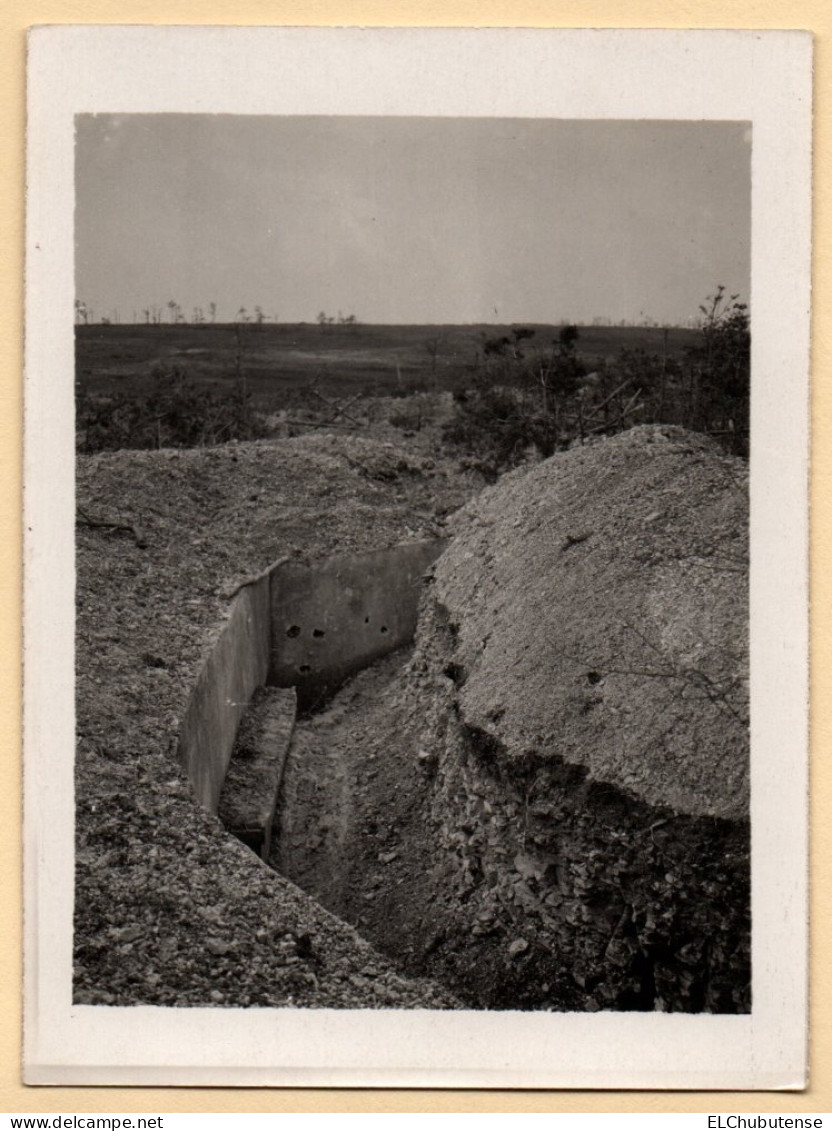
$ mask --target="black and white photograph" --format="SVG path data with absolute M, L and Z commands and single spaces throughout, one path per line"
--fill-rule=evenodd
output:
M 29 646 L 54 639 L 52 691 L 62 769 L 49 777 L 43 693 L 30 693 L 27 830 L 39 913 L 63 918 L 60 953 L 38 919 L 29 1020 L 31 1082 L 64 1080 L 42 1018 L 50 978 L 70 1024 L 103 1024 L 111 1036 L 64 1049 L 71 1079 L 118 1083 L 132 1064 L 156 1064 L 158 1082 L 213 1081 L 259 1082 L 321 1069 L 307 1049 L 338 1044 L 326 1082 L 430 1079 L 557 1084 L 560 1054 L 574 1084 L 793 1086 L 800 1076 L 805 960 L 800 948 L 805 806 L 804 516 L 806 357 L 801 337 L 784 347 L 778 317 L 808 304 L 807 184 L 802 179 L 769 249 L 757 215 L 781 189 L 765 148 L 803 144 L 799 128 L 783 139 L 743 86 L 722 112 L 681 112 L 661 86 L 677 50 L 709 57 L 680 32 L 660 65 L 653 113 L 541 95 L 538 110 L 421 97 L 419 42 L 409 44 L 410 74 L 372 33 L 265 33 L 238 43 L 210 40 L 267 93 L 247 109 L 191 59 L 193 101 L 148 95 L 126 66 L 129 98 L 77 97 L 60 116 L 62 209 L 45 219 L 49 187 L 30 209 L 29 456 L 61 462 L 65 476 L 33 491 L 32 516 L 52 516 L 65 558 L 33 523 Z M 120 90 L 110 35 L 164 55 L 177 32 L 87 29 L 88 40 L 46 28 L 42 57 L 93 51 Z M 331 76 L 305 106 L 280 102 L 311 50 L 340 68 L 348 45 L 368 94 L 340 102 Z M 456 32 L 420 44 L 473 54 L 488 90 L 487 59 L 504 52 L 510 70 L 532 62 L 539 40 L 495 32 L 487 43 Z M 795 907 L 791 978 L 772 977 L 772 892 Z M 231 1032 L 289 1042 L 288 1021 L 300 1025 L 297 1062 L 228 1048 Z M 808 52 L 786 33 L 768 66 L 809 82 Z M 713 46 L 758 78 L 764 52 L 724 35 Z M 584 50 L 605 70 L 602 43 L 540 43 L 571 67 Z M 40 861 L 43 833 L 59 812 L 64 849 L 54 867 Z M 47 275 L 36 259 L 49 230 L 60 231 L 61 273 Z M 143 1055 L 130 1021 L 180 1054 Z M 766 1066 L 754 1055 L 762 1025 L 782 1026 Z M 758 614 L 773 592 L 783 598 L 760 647 Z M 777 108 L 808 124 L 787 81 Z M 647 31 L 628 45 L 649 66 L 655 42 Z M 414 93 L 388 112 L 383 94 L 397 82 Z M 790 248 L 777 298 L 776 239 Z M 372 1042 L 405 1050 L 380 1060 Z

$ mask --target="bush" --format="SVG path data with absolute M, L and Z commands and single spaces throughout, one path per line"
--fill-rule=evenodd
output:
M 693 391 L 691 412 L 695 417 L 694 427 L 717 434 L 736 451 L 747 453 L 748 445 L 750 391 L 750 325 L 747 305 L 737 302 L 738 295 L 725 296 L 725 288 L 721 285 L 700 309 L 704 319 L 701 327 L 702 343 L 688 351 L 688 360 L 692 375 Z
M 96 400 L 81 392 L 78 397 L 76 426 L 79 436 L 79 449 L 86 453 L 124 448 L 139 449 L 210 446 L 229 441 L 255 439 L 265 434 L 263 422 L 253 408 L 250 396 L 239 381 L 231 394 L 220 395 L 193 382 L 181 366 L 160 366 L 153 371 L 151 392 L 143 398 L 132 398 L 122 395 Z
M 415 407 L 392 413 L 389 417 L 389 422 L 391 426 L 406 431 L 416 432 L 421 430 L 423 421 L 422 411 L 421 407 Z
M 573 434 L 569 425 L 563 427 L 587 369 L 574 348 L 579 334 L 576 326 L 562 327 L 559 337 L 547 354 L 538 349 L 527 357 L 520 345 L 532 338 L 534 330 L 515 328 L 510 336 L 485 340 L 481 359 L 468 388 L 455 393 L 456 417 L 442 431 L 445 440 L 476 455 L 480 466 L 485 472 L 494 475 L 523 461 L 531 450 L 545 458 L 572 440 Z
M 750 384 L 750 327 L 747 307 L 720 285 L 701 307 L 700 343 L 687 349 L 682 360 L 650 354 L 642 349 L 621 349 L 616 359 L 590 375 L 577 349 L 579 329 L 572 325 L 563 326 L 548 355 L 537 351 L 527 358 L 521 348 L 534 332 L 520 329 L 507 336 L 485 339 L 481 357 L 465 390 L 455 394 L 456 418 L 444 428 L 444 439 L 476 456 L 482 469 L 496 474 L 519 463 L 532 445 L 543 457 L 586 437 L 617 432 L 639 423 L 671 423 L 714 436 L 727 450 L 747 456 Z
M 545 457 L 552 454 L 557 444 L 553 418 L 538 411 L 530 410 L 522 393 L 515 389 L 495 386 L 476 389 L 472 392 L 457 394 L 457 411 L 453 420 L 443 427 L 443 439 L 478 456 L 479 467 L 494 478 L 501 471 L 522 462 L 532 448 Z

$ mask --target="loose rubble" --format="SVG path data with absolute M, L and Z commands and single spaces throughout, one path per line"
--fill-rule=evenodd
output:
M 378 548 L 439 532 L 443 516 L 463 503 L 475 484 L 453 465 L 354 437 L 319 435 L 302 439 L 232 445 L 204 450 L 104 453 L 78 459 L 77 496 L 84 517 L 77 528 L 77 694 L 75 955 L 74 999 L 83 1004 L 254 1005 L 450 1007 L 457 1003 L 454 995 L 431 984 L 402 977 L 358 935 L 260 862 L 197 805 L 174 756 L 179 725 L 196 675 L 222 625 L 231 592 L 247 577 L 285 554 L 314 557 L 341 550 Z M 141 540 L 126 527 L 140 528 Z
M 747 488 L 744 464 L 680 429 L 651 427 L 561 455 L 505 478 L 473 500 L 452 522 L 456 538 L 437 563 L 424 601 L 414 653 L 401 667 L 365 672 L 336 698 L 329 712 L 305 722 L 298 762 L 315 767 L 316 793 L 287 795 L 289 827 L 309 827 L 315 846 L 290 846 L 282 866 L 413 973 L 434 974 L 474 1007 L 594 1011 L 600 1009 L 743 1012 L 750 1008 L 750 952 L 747 679 Z M 302 786 L 303 770 L 296 765 L 289 778 Z
M 78 711 L 75 1001 L 102 1004 L 392 1007 L 746 1012 L 750 1007 L 747 642 L 747 483 L 745 466 L 699 437 L 656 425 L 576 449 L 505 477 L 451 518 L 454 541 L 432 569 L 414 647 L 362 672 L 321 712 L 298 722 L 286 770 L 279 839 L 269 869 L 196 805 L 174 758 L 176 733 L 192 682 L 222 623 L 230 591 L 278 557 L 374 548 L 447 532 L 446 518 L 482 485 L 446 461 L 348 437 L 320 436 L 192 452 L 114 453 L 80 460 L 77 499 L 88 516 L 121 524 L 78 529 Z

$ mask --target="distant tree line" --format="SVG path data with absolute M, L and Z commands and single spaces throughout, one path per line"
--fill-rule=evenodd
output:
M 132 323 L 150 325 L 194 325 L 215 324 L 217 315 L 217 303 L 212 301 L 205 307 L 197 305 L 188 313 L 175 299 L 171 299 L 160 305 L 152 304 L 133 312 Z M 121 318 L 117 308 L 97 317 L 93 308 L 82 299 L 75 298 L 75 321 L 77 325 L 99 325 L 120 324 Z M 268 315 L 261 305 L 254 305 L 250 312 L 246 306 L 240 305 L 232 321 L 237 324 L 253 324 L 260 327 L 268 322 L 278 323 L 278 314 Z M 343 315 L 339 309 L 337 316 L 328 316 L 323 310 L 318 314 L 316 320 L 323 330 L 334 325 L 354 327 L 359 324 L 355 314 Z
M 317 315 L 316 320 L 322 331 L 337 324 L 343 326 L 354 327 L 358 325 L 357 319 L 355 314 L 343 315 L 339 309 L 337 316 L 327 315 L 325 311 L 321 310 Z

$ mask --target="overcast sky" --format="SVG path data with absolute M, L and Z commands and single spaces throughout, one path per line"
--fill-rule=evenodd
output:
M 750 130 L 745 123 L 645 122 L 405 118 L 293 118 L 178 115 L 82 115 L 76 122 L 76 295 L 100 316 L 144 319 L 143 308 L 176 300 L 189 318 L 194 307 L 216 302 L 220 322 L 256 305 L 281 321 L 314 320 L 320 310 L 378 323 L 589 322 L 595 317 L 685 324 L 719 282 L 748 300 L 750 280 Z

